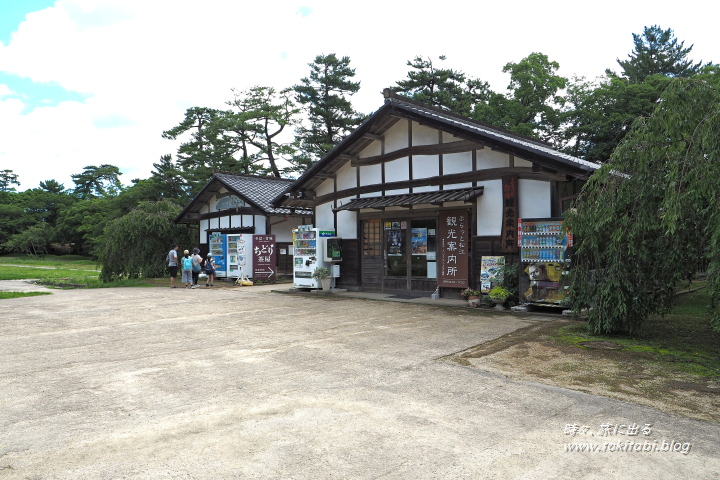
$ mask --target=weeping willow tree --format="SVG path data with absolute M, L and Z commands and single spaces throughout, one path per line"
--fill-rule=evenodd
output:
M 675 79 L 670 82 L 651 116 L 638 123 L 612 155 L 610 162 L 596 172 L 584 187 L 576 209 L 567 214 L 568 225 L 580 241 L 576 252 L 579 260 L 573 271 L 572 290 L 574 311 L 589 306 L 589 331 L 597 333 L 638 333 L 648 315 L 666 313 L 672 305 L 674 288 L 695 273 L 700 262 L 708 263 L 709 290 L 714 303 L 720 293 L 720 134 L 720 96 L 718 74 L 716 69 L 706 78 Z M 720 330 L 720 315 L 714 310 L 711 321 L 714 329 Z
M 165 276 L 167 263 L 165 259 L 172 243 L 181 245 L 181 250 L 191 248 L 197 241 L 197 230 L 183 225 L 178 225 L 173 222 L 183 208 L 166 200 L 158 202 L 141 202 L 136 208 L 125 215 L 112 221 L 105 227 L 98 255 L 102 268 L 100 279 L 105 282 L 109 282 L 125 278 L 151 278 Z

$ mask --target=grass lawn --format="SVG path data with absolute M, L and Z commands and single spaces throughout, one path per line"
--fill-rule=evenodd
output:
M 33 296 L 46 295 L 50 295 L 50 292 L 8 292 L 0 291 L 0 299 L 4 299 L 17 298 Z
M 584 321 L 559 319 L 530 326 L 491 342 L 476 347 L 456 356 L 455 361 L 498 372 L 513 378 L 531 379 L 540 382 L 641 404 L 699 419 L 720 422 L 720 332 L 713 331 L 710 325 L 709 294 L 704 289 L 678 296 L 676 305 L 671 312 L 663 317 L 648 318 L 640 335 L 589 335 Z
M 33 257 L 19 254 L 0 256 L 0 280 L 36 279 L 40 284 L 56 286 L 62 288 L 100 288 L 138 286 L 158 286 L 167 284 L 167 279 L 131 279 L 108 283 L 104 283 L 99 280 L 100 267 L 95 261 L 81 256 L 74 255 Z

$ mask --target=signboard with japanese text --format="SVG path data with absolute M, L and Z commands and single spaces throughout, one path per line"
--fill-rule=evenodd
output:
M 503 192 L 503 205 L 501 239 L 501 251 L 507 253 L 513 253 L 518 251 L 518 236 L 517 232 L 518 210 L 518 197 L 517 193 L 518 187 L 518 176 L 507 176 L 502 178 Z
M 469 264 L 469 230 L 470 226 L 469 213 L 466 209 L 457 211 L 439 211 L 438 240 L 439 260 L 438 283 L 439 287 L 465 288 L 469 286 L 468 268 Z
M 275 235 L 253 235 L 253 279 L 258 280 L 277 280 L 276 269 Z

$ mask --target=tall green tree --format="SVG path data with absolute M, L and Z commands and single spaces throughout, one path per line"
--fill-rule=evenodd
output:
M 412 61 L 408 61 L 407 65 L 413 69 L 408 72 L 406 79 L 398 81 L 392 90 L 415 100 L 462 115 L 469 116 L 475 103 L 487 100 L 490 92 L 488 84 L 475 78 L 471 78 L 461 71 L 440 67 L 429 57 L 416 56 Z M 441 62 L 446 61 L 446 56 L 441 56 L 437 58 Z
M 596 333 L 638 332 L 649 315 L 666 312 L 671 306 L 675 286 L 694 272 L 699 262 L 706 260 L 708 264 L 709 291 L 716 302 L 720 294 L 720 211 L 717 207 L 720 193 L 720 89 L 706 80 L 677 78 L 670 81 L 651 117 L 639 119 L 606 164 L 592 176 L 583 189 L 577 209 L 567 214 L 568 225 L 581 241 L 576 252 L 579 259 L 573 270 L 572 295 L 575 310 L 593 305 L 589 313 L 589 329 Z M 720 330 L 720 312 L 714 310 L 712 318 L 714 328 Z
M 595 82 L 589 82 L 583 78 L 575 78 L 568 84 L 565 97 L 566 110 L 563 114 L 565 129 L 563 133 L 565 143 L 563 149 L 567 153 L 591 161 L 602 163 L 607 162 L 612 153 L 628 132 L 636 119 L 647 117 L 652 113 L 663 90 L 669 81 L 668 77 L 661 75 L 648 76 L 642 83 L 631 83 L 625 78 L 609 75 Z
M 102 266 L 100 277 L 102 281 L 109 282 L 125 278 L 134 278 L 143 277 L 148 278 L 165 276 L 166 264 L 165 257 L 172 243 L 188 246 L 194 245 L 197 239 L 197 229 L 182 225 L 177 225 L 173 221 L 182 210 L 182 206 L 167 200 L 157 202 L 142 202 L 130 212 L 109 222 L 105 228 L 100 245 L 97 250 L 98 259 Z
M 630 83 L 643 83 L 647 77 L 658 74 L 670 77 L 689 77 L 698 73 L 705 65 L 702 61 L 694 62 L 688 58 L 694 45 L 684 48 L 684 41 L 678 41 L 672 29 L 663 30 L 660 26 L 654 25 L 649 27 L 645 26 L 642 34 L 633 34 L 634 49 L 628 56 L 628 60 L 616 59 L 622 70 L 621 75 L 628 79 Z
M 14 174 L 12 170 L 7 169 L 0 171 L 0 191 L 2 192 L 15 191 L 15 188 L 11 186 L 13 185 L 21 186 L 18 180 L 18 175 Z
M 273 87 L 257 86 L 248 90 L 242 91 L 234 91 L 235 97 L 229 104 L 236 109 L 238 125 L 241 123 L 247 126 L 237 132 L 244 132 L 246 143 L 254 151 L 250 155 L 254 163 L 261 164 L 260 173 L 278 177 L 294 169 L 291 162 L 295 156 L 296 148 L 294 141 L 283 136 L 283 132 L 288 133 L 297 124 L 299 111 L 292 98 L 293 93 L 292 89 L 277 90 Z
M 310 75 L 301 79 L 299 84 L 293 87 L 296 101 L 303 107 L 308 119 L 309 126 L 299 125 L 296 134 L 301 150 L 312 162 L 320 159 L 363 121 L 364 116 L 354 110 L 349 98 L 360 90 L 360 82 L 353 82 L 352 79 L 355 75 L 355 69 L 349 67 L 350 58 L 346 56 L 339 58 L 333 53 L 326 55 L 318 55 L 310 65 Z
M 560 141 L 558 134 L 562 120 L 561 109 L 564 103 L 564 98 L 559 92 L 566 87 L 567 78 L 557 75 L 559 64 L 541 53 L 534 52 L 517 63 L 509 62 L 504 67 L 502 72 L 511 74 L 507 94 L 491 93 L 487 102 L 475 103 L 472 114 L 473 118 L 489 124 L 558 145 Z
M 110 196 L 114 196 L 118 194 L 122 191 L 122 185 L 118 178 L 122 173 L 117 166 L 106 164 L 102 164 L 98 166 L 93 165 L 84 167 L 83 173 L 77 174 L 73 174 L 71 177 L 76 186 L 74 190 L 75 195 L 82 199 Z

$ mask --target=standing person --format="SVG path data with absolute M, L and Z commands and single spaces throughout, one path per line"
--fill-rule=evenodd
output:
M 214 286 L 213 282 L 215 277 L 215 268 L 214 259 L 212 253 L 208 253 L 207 257 L 205 261 L 205 271 L 207 275 L 206 287 Z
M 168 267 L 170 275 L 170 288 L 177 288 L 175 284 L 175 279 L 177 275 L 178 267 L 178 253 L 177 255 L 178 245 L 176 244 L 172 244 L 171 249 L 168 254 L 166 259 L 168 262 Z
M 198 281 L 199 275 L 202 271 L 202 266 L 203 258 L 199 254 L 200 252 L 199 248 L 194 248 L 192 256 L 192 277 L 193 281 L 192 288 L 198 288 Z
M 190 288 L 192 284 L 192 258 L 191 258 L 188 250 L 185 250 L 183 258 L 181 259 L 182 265 L 182 280 L 185 285 L 185 288 Z

